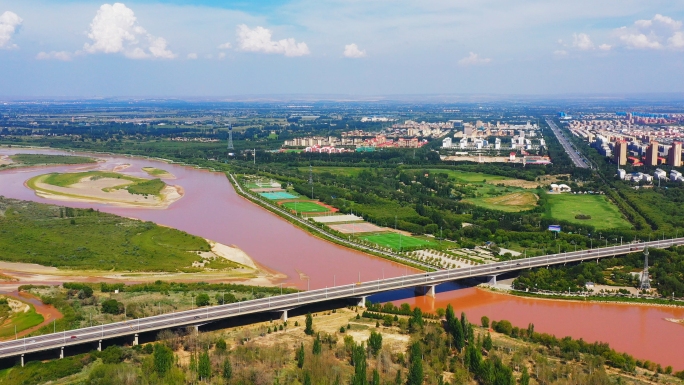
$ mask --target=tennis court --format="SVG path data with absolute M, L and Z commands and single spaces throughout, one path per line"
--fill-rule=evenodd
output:
M 272 200 L 276 200 L 293 199 L 298 198 L 298 196 L 285 192 L 270 192 L 268 193 L 262 193 L 258 194 L 260 195 L 267 199 Z
M 282 206 L 299 213 L 310 213 L 329 212 L 330 210 L 329 208 L 325 207 L 314 202 L 307 202 L 305 201 L 301 202 L 288 202 L 282 203 Z

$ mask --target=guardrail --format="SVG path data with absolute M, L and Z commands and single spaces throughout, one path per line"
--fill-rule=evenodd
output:
M 8 357 L 69 346 L 175 327 L 191 326 L 238 316 L 257 313 L 283 311 L 297 307 L 332 300 L 350 298 L 359 298 L 383 292 L 409 288 L 429 286 L 460 279 L 487 276 L 495 276 L 508 272 L 557 264 L 604 258 L 627 253 L 641 251 L 645 248 L 665 248 L 677 245 L 684 245 L 684 237 L 670 240 L 653 241 L 635 244 L 618 245 L 601 248 L 542 256 L 448 270 L 408 275 L 313 290 L 247 301 L 171 313 L 114 323 L 65 331 L 0 343 L 0 358 Z

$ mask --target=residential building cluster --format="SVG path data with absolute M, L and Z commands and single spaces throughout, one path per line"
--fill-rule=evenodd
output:
M 442 148 L 447 149 L 471 150 L 494 149 L 492 150 L 509 149 L 514 149 L 531 150 L 546 146 L 545 140 L 538 132 L 538 127 L 536 124 L 516 125 L 501 124 L 498 122 L 494 124 L 478 121 L 474 124 L 468 123 L 463 124 L 463 131 L 455 134 L 453 139 L 450 137 L 443 139 Z M 511 137 L 510 142 L 503 145 L 501 137 Z M 485 138 L 490 138 L 495 137 L 493 141 L 490 141 Z

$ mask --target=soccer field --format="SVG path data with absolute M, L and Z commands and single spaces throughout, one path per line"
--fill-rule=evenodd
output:
M 395 250 L 399 250 L 401 248 L 429 245 L 433 244 L 433 242 L 392 232 L 375 234 L 360 237 L 360 238 L 372 243 L 385 247 L 389 247 Z
M 299 213 L 328 212 L 331 210 L 326 207 L 320 205 L 314 202 L 286 202 L 281 205 L 291 210 L 295 210 Z

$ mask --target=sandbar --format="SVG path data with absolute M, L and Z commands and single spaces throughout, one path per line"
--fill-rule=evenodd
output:
M 137 207 L 161 209 L 165 209 L 184 195 L 181 187 L 168 185 L 160 192 L 159 196 L 132 194 L 124 188 L 119 188 L 134 183 L 128 180 L 113 178 L 97 178 L 87 177 L 67 187 L 54 186 L 43 182 L 47 174 L 36 179 L 34 184 L 36 195 L 43 198 L 71 202 L 103 203 L 123 207 Z

